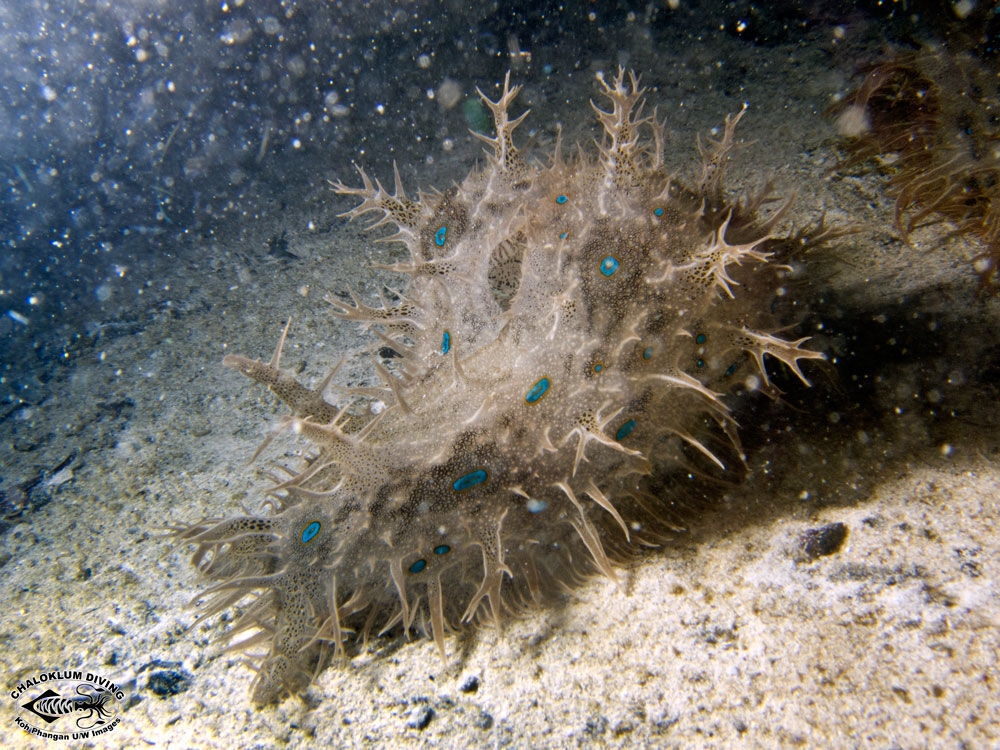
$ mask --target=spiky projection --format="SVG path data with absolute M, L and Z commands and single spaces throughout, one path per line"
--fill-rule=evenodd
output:
M 942 50 L 899 53 L 864 69 L 863 83 L 830 111 L 835 113 L 848 157 L 837 167 L 841 170 L 866 161 L 878 161 L 889 173 L 888 192 L 895 200 L 895 227 L 905 240 L 918 227 L 944 222 L 958 235 L 970 235 L 979 239 L 984 249 L 973 261 L 983 287 L 1000 294 L 1000 151 L 997 147 L 1000 135 L 996 112 L 1000 106 L 1000 83 L 995 71 L 967 54 L 951 54 Z
M 379 387 L 350 388 L 334 385 L 336 370 L 311 389 L 280 369 L 287 325 L 270 362 L 230 355 L 223 362 L 269 389 L 292 410 L 282 424 L 314 446 L 301 465 L 273 478 L 267 514 L 201 521 L 178 530 L 179 537 L 197 545 L 193 564 L 216 584 L 201 594 L 203 619 L 250 599 L 226 638 L 249 633 L 235 648 L 263 648 L 251 697 L 258 706 L 304 690 L 332 654 L 341 654 L 375 634 L 418 629 L 431 636 L 446 659 L 446 634 L 462 624 L 495 620 L 546 600 L 597 572 L 616 578 L 616 565 L 643 547 L 659 545 L 682 526 L 685 503 L 714 477 L 739 475 L 742 458 L 726 394 L 750 387 L 775 392 L 765 360 L 776 359 L 805 382 L 802 363 L 823 355 L 775 334 L 771 311 L 790 257 L 812 243 L 806 231 L 782 239 L 775 231 L 788 203 L 760 219 L 767 191 L 745 203 L 727 203 L 721 182 L 741 114 L 727 119 L 721 139 L 701 145 L 702 176 L 686 188 L 663 170 L 664 124 L 641 113 L 643 90 L 634 74 L 597 79 L 610 107 L 595 110 L 605 133 L 595 159 L 582 152 L 568 160 L 558 147 L 545 167 L 528 162 L 514 146 L 514 131 L 527 115 L 509 116 L 518 90 L 506 81 L 496 102 L 479 93 L 496 122 L 486 166 L 446 192 L 407 197 L 397 173 L 392 194 L 360 169 L 361 188 L 335 182 L 335 191 L 361 200 L 346 216 L 375 216 L 374 226 L 391 225 L 410 257 L 391 268 L 410 277 L 405 293 L 376 305 L 330 299 L 335 316 L 359 323 L 373 335 L 373 351 L 388 346 L 401 356 L 384 363 L 372 356 Z

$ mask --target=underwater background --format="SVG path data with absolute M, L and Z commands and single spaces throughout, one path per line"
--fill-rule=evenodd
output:
M 8 596 L 0 618 L 0 672 L 10 685 L 47 669 L 89 669 L 125 687 L 120 725 L 92 746 L 254 747 L 319 745 L 562 746 L 990 745 L 998 742 L 998 561 L 1000 304 L 976 271 L 982 240 L 938 222 L 901 236 L 886 179 L 892 160 L 842 167 L 843 130 L 829 111 L 858 86 L 864 67 L 902 50 L 948 50 L 997 75 L 997 13 L 986 3 L 774 2 L 527 3 L 389 2 L 38 2 L 0 2 L 0 173 L 2 177 L 0 277 L 0 576 Z M 162 533 L 169 524 L 258 509 L 264 479 L 248 461 L 277 413 L 273 400 L 219 363 L 232 350 L 266 358 L 289 315 L 295 320 L 284 363 L 316 375 L 364 344 L 355 328 L 331 321 L 323 296 L 353 290 L 370 299 L 399 277 L 370 265 L 393 257 L 338 215 L 352 207 L 329 190 L 329 180 L 354 181 L 357 162 L 387 183 L 395 160 L 406 185 L 448 187 L 484 158 L 470 131 L 491 127 L 474 87 L 491 92 L 509 69 L 532 116 L 518 137 L 546 152 L 560 127 L 566 144 L 587 143 L 598 133 L 590 106 L 597 73 L 621 66 L 637 70 L 667 128 L 667 165 L 685 175 L 699 166 L 695 142 L 747 104 L 729 184 L 750 193 L 772 179 L 782 195 L 798 194 L 791 218 L 802 225 L 824 212 L 829 223 L 854 230 L 809 264 L 801 335 L 815 336 L 834 364 L 812 387 L 747 413 L 749 478 L 690 526 L 684 543 L 656 551 L 628 569 L 622 587 L 597 579 L 552 610 L 459 637 L 446 667 L 427 640 L 385 642 L 324 673 L 303 698 L 258 711 L 246 702 L 247 669 L 216 644 L 228 616 L 188 629 L 197 614 L 186 606 L 200 585 L 187 548 Z M 8 719 L 0 728 L 3 747 L 44 746 Z M 362 385 L 371 376 L 361 355 L 348 357 L 344 378 Z

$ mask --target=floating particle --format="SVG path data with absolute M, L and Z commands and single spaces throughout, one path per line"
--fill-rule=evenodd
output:
M 455 80 L 451 78 L 445 78 L 438 86 L 436 90 L 436 98 L 440 105 L 445 109 L 450 109 L 457 105 L 463 94 L 460 84 Z

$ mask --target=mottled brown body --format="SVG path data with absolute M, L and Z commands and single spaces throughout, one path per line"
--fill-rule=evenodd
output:
M 329 656 L 375 633 L 418 627 L 433 637 L 444 656 L 446 632 L 466 622 L 493 620 L 549 598 L 595 572 L 615 577 L 615 563 L 679 530 L 686 495 L 708 475 L 737 471 L 742 460 L 725 395 L 739 387 L 772 390 L 763 355 L 780 360 L 805 382 L 800 363 L 823 355 L 775 335 L 770 311 L 790 257 L 811 243 L 805 232 L 781 239 L 774 232 L 784 208 L 763 219 L 757 215 L 765 197 L 734 206 L 723 197 L 722 174 L 740 115 L 727 119 L 724 136 L 702 148 L 703 170 L 691 188 L 674 183 L 663 169 L 664 124 L 640 114 L 642 90 L 621 71 L 613 81 L 598 80 L 612 107 L 597 114 L 606 134 L 597 156 L 565 160 L 557 148 L 549 167 L 530 166 L 518 153 L 511 133 L 526 115 L 507 117 L 518 90 L 506 83 L 496 103 L 483 96 L 497 123 L 490 163 L 451 191 L 410 200 L 397 179 L 392 195 L 361 171 L 362 187 L 333 186 L 362 200 L 348 215 L 375 214 L 410 251 L 410 260 L 394 267 L 412 278 L 401 300 L 376 307 L 330 299 L 338 315 L 373 330 L 377 343 L 401 354 L 391 367 L 375 361 L 381 387 L 337 389 L 346 396 L 339 409 L 323 397 L 334 373 L 312 390 L 280 371 L 280 344 L 269 364 L 231 355 L 224 362 L 269 388 L 292 409 L 284 423 L 316 447 L 304 464 L 270 489 L 274 512 L 256 518 L 212 519 L 184 528 L 179 535 L 198 545 L 194 563 L 217 584 L 204 593 L 204 617 L 229 608 L 245 596 L 256 597 L 228 635 L 252 631 L 243 645 L 264 647 L 252 697 L 258 705 L 304 690 Z M 378 413 L 366 407 L 376 400 L 389 405 Z

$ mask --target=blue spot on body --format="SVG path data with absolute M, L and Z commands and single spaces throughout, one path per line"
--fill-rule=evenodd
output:
M 564 240 L 568 238 L 568 232 L 563 232 L 558 236 L 561 237 L 559 238 Z
M 434 236 L 435 244 L 439 247 L 444 245 L 446 240 L 447 226 L 441 226 L 436 232 Z
M 550 386 L 550 382 L 547 377 L 543 377 L 533 385 L 525 395 L 525 402 L 529 404 L 534 404 L 547 392 Z
M 593 367 L 593 371 L 596 373 L 600 373 L 604 368 L 603 364 L 600 362 L 596 362 Z
M 422 572 L 426 568 L 427 564 L 426 560 L 420 559 L 415 562 L 409 567 L 409 572 L 414 574 Z
M 700 345 L 705 343 L 707 340 L 707 335 L 703 333 L 698 333 L 695 339 L 696 343 Z
M 561 205 L 566 203 L 568 199 L 566 195 L 562 194 L 563 195 L 559 195 L 556 199 L 557 204 Z
M 435 555 L 443 555 L 448 553 L 451 549 L 450 545 L 443 544 L 435 547 L 433 551 Z
M 735 373 L 739 366 L 739 362 L 734 362 L 724 373 L 724 377 L 729 377 Z
M 444 330 L 442 338 L 442 354 L 447 354 L 450 349 L 450 333 L 448 330 Z
M 489 475 L 485 469 L 478 469 L 457 479 L 453 484 L 453 489 L 457 492 L 462 492 L 476 485 L 486 481 Z
M 301 538 L 302 543 L 308 543 L 318 534 L 321 528 L 320 522 L 314 520 L 307 525 L 302 531 Z
M 654 215 L 658 217 L 662 217 L 664 213 L 664 209 L 662 207 L 658 207 L 653 210 Z
M 705 363 L 703 359 L 699 359 L 696 361 L 696 365 L 699 369 L 700 368 L 704 367 Z
M 526 502 L 526 508 L 534 515 L 543 511 L 547 508 L 547 501 L 533 498 L 529 498 Z
M 622 440 L 632 433 L 636 426 L 636 421 L 633 419 L 629 419 L 618 429 L 615 436 L 616 440 L 620 441 Z
M 609 255 L 602 260 L 600 266 L 600 271 L 604 276 L 609 277 L 614 274 L 619 267 L 619 261 L 614 257 Z
M 643 351 L 642 355 L 643 359 L 648 360 L 652 357 L 654 352 L 652 346 L 647 346 Z

